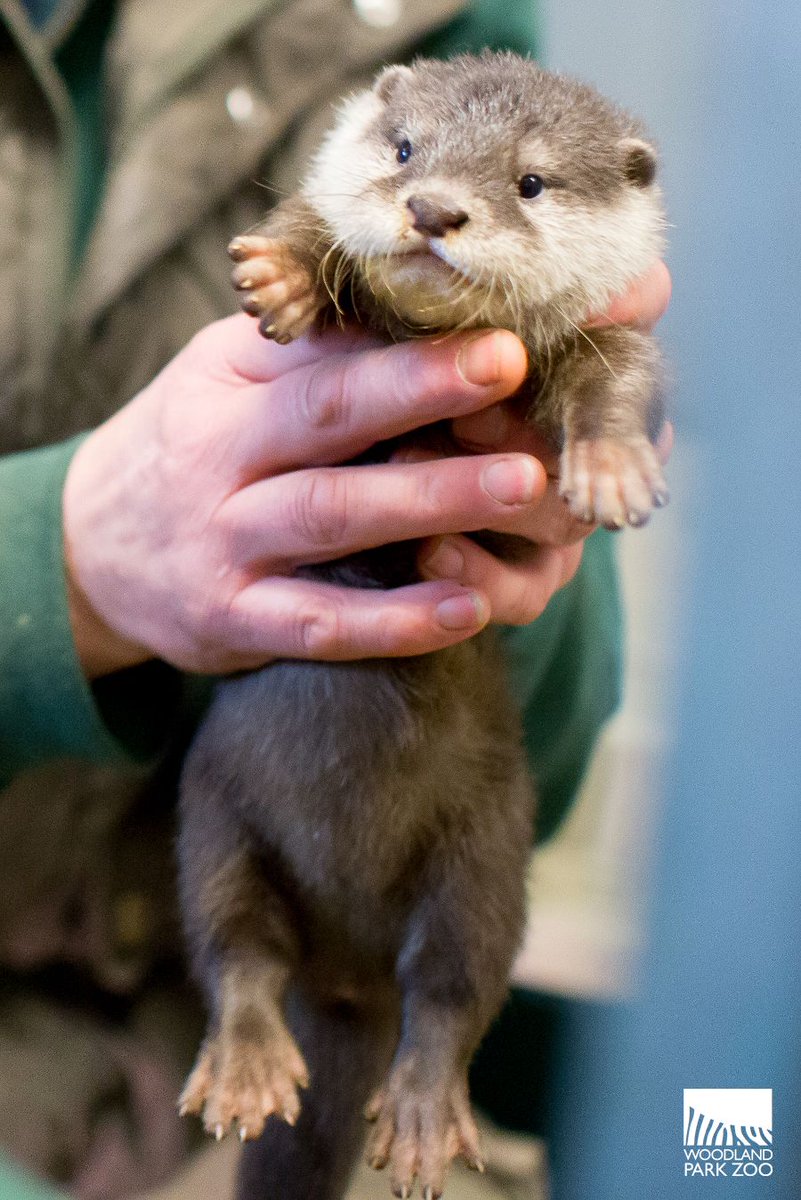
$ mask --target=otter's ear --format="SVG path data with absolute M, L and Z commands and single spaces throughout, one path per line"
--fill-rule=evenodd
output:
M 639 187 L 646 187 L 654 181 L 657 171 L 657 156 L 653 147 L 642 139 L 632 137 L 623 139 L 620 145 L 623 162 L 624 174 L 629 181 Z
M 376 78 L 373 87 L 374 91 L 383 102 L 388 102 L 399 85 L 412 77 L 413 73 L 409 67 L 401 65 L 392 65 L 383 69 Z

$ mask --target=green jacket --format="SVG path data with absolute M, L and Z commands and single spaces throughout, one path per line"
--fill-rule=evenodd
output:
M 0 461 L 0 780 L 57 757 L 123 765 L 158 751 L 176 707 L 173 689 L 150 668 L 130 671 L 90 689 L 80 672 L 71 640 L 64 587 L 60 525 L 61 487 L 78 435 L 133 397 L 201 326 L 235 309 L 224 248 L 232 235 L 257 223 L 270 198 L 260 179 L 280 190 L 293 186 L 339 95 L 364 83 L 380 62 L 492 45 L 528 51 L 535 41 L 528 0 L 404 0 L 393 22 L 393 4 L 315 0 L 210 0 L 119 0 L 109 28 L 110 5 L 77 1 L 61 5 L 66 20 L 43 37 L 31 29 L 19 0 L 0 0 L 0 446 L 8 455 Z M 524 714 L 526 738 L 540 793 L 540 839 L 556 829 L 578 786 L 598 730 L 617 702 L 620 672 L 620 626 L 611 539 L 603 533 L 590 538 L 580 572 L 531 627 L 505 631 L 512 681 Z M 59 800 L 48 788 L 25 792 L 26 803 L 47 814 Z M 54 876 L 74 849 L 51 848 Z M 0 846 L 6 839 L 9 802 L 0 805 Z M 30 905 L 22 889 L 18 913 Z M 0 911 L 0 960 L 5 916 Z M 13 840 L 4 848 L 13 862 Z

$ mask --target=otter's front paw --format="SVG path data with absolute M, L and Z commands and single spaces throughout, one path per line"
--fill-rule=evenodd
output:
M 259 318 L 259 329 L 263 336 L 284 345 L 307 332 L 326 301 L 321 295 L 311 274 L 294 256 L 289 248 L 280 241 L 257 235 L 244 235 L 233 239 L 228 248 L 229 256 L 238 264 L 232 273 L 232 281 L 240 296 L 241 307 L 251 315 Z
M 179 1114 L 202 1114 L 205 1131 L 221 1139 L 235 1120 L 238 1124 L 240 1140 L 259 1137 L 270 1114 L 277 1114 L 293 1125 L 301 1111 L 297 1087 L 308 1087 L 308 1071 L 299 1050 L 287 1030 L 274 1030 L 258 1041 L 224 1035 L 206 1040 L 179 1100 Z
M 608 528 L 619 529 L 626 525 L 639 526 L 646 523 L 654 507 L 663 507 L 669 501 L 669 493 L 655 449 L 645 437 L 628 440 L 605 438 L 567 442 L 561 456 L 559 490 L 574 516 L 587 522 L 602 524 Z
M 466 1079 L 453 1084 L 432 1087 L 423 1085 L 411 1063 L 394 1069 L 386 1085 L 369 1102 L 364 1115 L 376 1123 L 368 1143 L 367 1158 L 371 1166 L 382 1170 L 389 1162 L 392 1192 L 397 1197 L 406 1198 L 412 1195 L 415 1179 L 419 1178 L 423 1200 L 436 1200 L 443 1192 L 448 1166 L 457 1155 L 461 1155 L 474 1170 L 483 1171 L 478 1134 L 469 1103 Z

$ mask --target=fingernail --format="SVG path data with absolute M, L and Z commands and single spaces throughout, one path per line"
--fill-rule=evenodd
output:
M 457 370 L 466 383 L 481 386 L 490 386 L 498 383 L 501 377 L 501 359 L 497 335 L 482 333 L 462 346 L 458 353 L 456 361 Z
M 443 539 L 433 550 L 430 554 L 421 560 L 420 567 L 428 575 L 433 575 L 442 578 L 456 579 L 461 576 L 465 564 L 462 552 L 453 542 Z
M 486 623 L 490 616 L 487 602 L 478 594 L 470 590 L 461 595 L 451 597 L 443 601 L 437 606 L 436 613 L 439 624 L 444 628 L 450 630 L 461 630 L 480 627 Z
M 502 504 L 511 505 L 531 502 L 535 498 L 537 483 L 537 472 L 532 460 L 522 457 L 511 458 L 494 462 L 485 469 L 481 477 L 482 485 L 487 493 Z

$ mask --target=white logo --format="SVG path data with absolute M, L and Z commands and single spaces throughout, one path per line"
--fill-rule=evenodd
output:
M 772 1089 L 684 1089 L 683 1130 L 685 1176 L 740 1177 L 769 1176 L 773 1174 L 773 1134 Z
M 684 1089 L 684 1144 L 688 1146 L 735 1145 L 764 1146 L 772 1144 L 772 1089 Z

